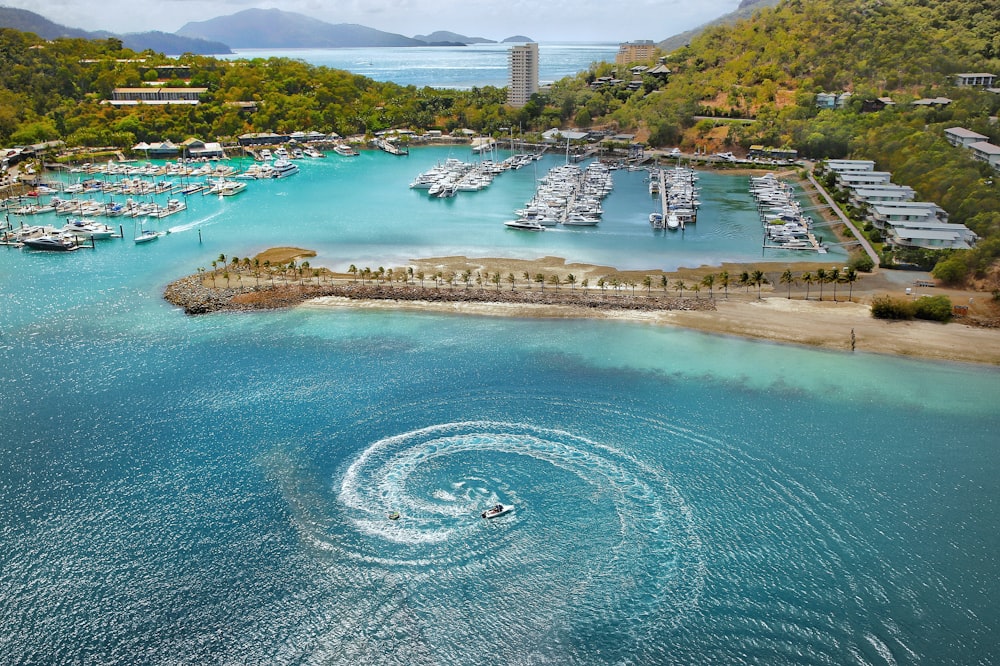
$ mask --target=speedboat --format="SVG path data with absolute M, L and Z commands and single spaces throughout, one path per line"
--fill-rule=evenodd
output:
M 516 220 L 508 221 L 504 223 L 508 228 L 520 230 L 533 231 L 544 231 L 545 227 L 537 221 L 525 219 L 518 219 Z
M 513 505 L 497 504 L 490 509 L 481 513 L 481 517 L 485 519 L 492 519 L 503 515 L 510 512 L 514 509 Z
M 400 513 L 397 511 L 393 511 L 387 514 L 387 516 L 389 520 L 398 520 L 400 517 Z
M 57 251 L 67 251 L 76 250 L 79 246 L 76 240 L 58 235 L 44 235 L 33 238 L 27 238 L 23 240 L 23 245 L 34 250 Z

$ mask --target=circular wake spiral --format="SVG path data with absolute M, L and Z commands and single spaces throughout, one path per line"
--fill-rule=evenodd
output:
M 650 620 L 660 628 L 680 617 L 696 603 L 705 579 L 699 544 L 690 511 L 664 472 L 611 447 L 565 432 L 512 423 L 477 421 L 437 425 L 375 441 L 349 464 L 339 481 L 338 504 L 343 513 L 345 534 L 319 540 L 361 565 L 391 574 L 403 573 L 409 582 L 432 580 L 436 585 L 496 588 L 495 575 L 511 586 L 512 594 L 544 595 L 563 613 L 573 613 L 575 625 L 582 615 Z M 481 511 L 497 503 L 514 506 L 514 512 L 489 522 L 480 518 Z M 399 512 L 399 520 L 387 519 L 390 512 Z

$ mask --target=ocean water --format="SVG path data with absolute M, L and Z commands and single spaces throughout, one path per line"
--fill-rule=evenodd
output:
M 238 49 L 232 54 L 215 56 L 226 59 L 244 59 L 280 57 L 302 60 L 310 64 L 344 70 L 376 80 L 420 87 L 463 89 L 486 86 L 505 87 L 508 81 L 508 54 L 511 44 L 478 44 L 463 47 L 303 49 Z M 618 43 L 580 43 L 572 44 L 540 43 L 539 48 L 539 80 L 543 85 L 585 71 L 595 62 L 613 62 L 618 51 Z
M 625 267 L 669 267 L 718 257 L 761 262 L 755 215 L 741 178 L 703 174 L 703 212 L 694 232 L 654 235 L 645 219 L 651 205 L 639 172 L 619 172 L 603 223 L 595 230 L 518 234 L 501 223 L 533 190 L 532 172 L 505 173 L 489 190 L 438 202 L 405 187 L 409 179 L 450 152 L 423 148 L 402 159 L 374 153 L 302 163 L 302 174 L 281 181 L 257 183 L 237 198 L 190 197 L 190 211 L 155 223 L 174 232 L 147 246 L 112 240 L 66 256 L 0 248 L 0 456 L 1 663 L 500 664 L 988 664 L 997 662 L 1000 465 L 996 453 L 997 369 L 821 351 L 621 322 L 508 319 L 380 310 L 316 309 L 187 317 L 160 299 L 166 282 L 226 256 L 287 244 L 317 249 L 314 265 L 396 265 L 395 258 L 449 254 L 557 256 Z M 516 509 L 489 523 L 477 515 L 498 500 Z

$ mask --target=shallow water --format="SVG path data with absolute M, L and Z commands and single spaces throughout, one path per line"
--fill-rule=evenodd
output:
M 146 247 L 110 240 L 92 251 L 50 255 L 0 248 L 0 413 L 3 417 L 0 517 L 2 662 L 191 663 L 647 663 L 986 664 L 997 660 L 998 461 L 995 452 L 997 377 L 996 369 L 809 350 L 624 322 L 504 319 L 409 312 L 304 309 L 188 318 L 159 299 L 165 283 L 217 258 L 290 243 L 320 251 L 312 263 L 394 265 L 393 259 L 444 254 L 542 256 L 630 267 L 689 265 L 721 256 L 750 262 L 761 252 L 743 181 L 705 174 L 705 209 L 694 233 L 654 235 L 645 220 L 650 202 L 640 175 L 620 172 L 601 227 L 586 233 L 516 234 L 500 224 L 534 189 L 530 171 L 503 175 L 486 191 L 437 202 L 406 188 L 410 178 L 449 151 L 433 149 L 397 159 L 377 154 L 304 163 L 301 175 L 261 184 L 233 200 L 193 197 L 188 213 L 157 223 L 177 231 Z M 497 501 L 516 506 L 512 514 L 487 522 L 477 515 Z

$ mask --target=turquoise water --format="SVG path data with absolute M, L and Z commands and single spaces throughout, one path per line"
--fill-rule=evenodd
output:
M 300 49 L 239 49 L 233 55 L 216 56 L 225 59 L 239 58 L 244 59 L 282 57 L 302 60 L 310 64 L 344 70 L 376 80 L 414 86 L 459 89 L 488 86 L 505 87 L 508 81 L 508 55 L 511 44 L 480 44 L 463 47 Z M 539 45 L 539 80 L 543 85 L 588 69 L 593 62 L 614 62 L 618 49 L 618 43 L 543 44 Z
M 186 317 L 159 298 L 165 283 L 224 254 L 245 256 L 280 243 L 316 248 L 315 264 L 397 265 L 392 259 L 443 254 L 557 256 L 625 267 L 669 267 L 715 256 L 760 260 L 755 217 L 741 180 L 704 174 L 705 207 L 694 233 L 654 235 L 645 220 L 650 202 L 640 173 L 619 172 L 598 230 L 518 235 L 500 224 L 534 189 L 530 171 L 502 175 L 488 191 L 439 202 L 405 188 L 410 178 L 449 152 L 430 148 L 400 159 L 378 154 L 302 163 L 302 174 L 280 181 L 254 184 L 237 198 L 191 197 L 189 211 L 157 223 L 176 231 L 149 246 L 109 240 L 93 251 L 55 255 L 0 248 L 0 279 L 1 551 L 0 662 L 13 663 L 483 664 L 487 663 L 654 664 L 985 664 L 997 662 L 1000 467 L 996 454 L 996 369 L 817 351 L 620 322 L 509 319 L 341 309 Z M 487 523 L 477 514 L 498 501 L 515 505 L 513 514 Z

